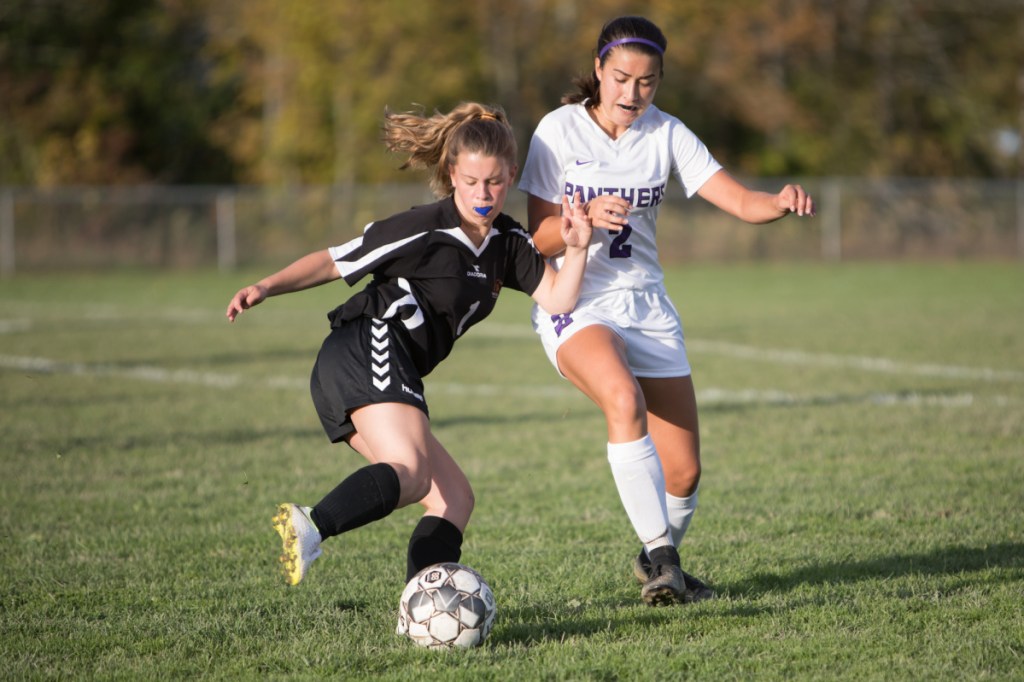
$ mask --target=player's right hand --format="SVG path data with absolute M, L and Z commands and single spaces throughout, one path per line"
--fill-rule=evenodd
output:
M 254 284 L 243 288 L 236 293 L 228 305 L 226 315 L 229 321 L 233 322 L 240 313 L 262 302 L 267 296 L 267 292 L 266 288 L 258 284 Z
M 566 196 L 562 196 L 562 217 L 561 236 L 567 247 L 585 248 L 590 244 L 592 233 L 592 225 L 584 209 L 580 194 L 576 191 L 571 204 Z
M 592 227 L 616 231 L 620 230 L 628 224 L 632 205 L 625 198 L 615 195 L 605 194 L 594 197 L 584 207 L 587 216 L 591 221 Z

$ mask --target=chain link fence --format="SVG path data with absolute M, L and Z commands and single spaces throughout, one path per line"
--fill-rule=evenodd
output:
M 360 233 L 368 222 L 434 199 L 422 185 L 399 184 L 370 186 L 270 188 L 242 187 L 69 187 L 53 189 L 0 187 L 0 276 L 11 277 L 18 273 L 116 268 L 233 268 L 279 266 L 313 250 L 344 242 Z M 951 179 L 894 179 L 819 178 L 798 180 L 815 196 L 818 217 L 808 220 L 785 220 L 761 227 L 746 225 L 697 198 L 686 200 L 681 189 L 671 187 L 661 209 L 658 240 L 665 262 L 776 260 L 956 259 L 1024 259 L 1024 182 Z M 526 224 L 525 196 L 513 190 L 504 211 Z M 776 192 L 787 179 L 750 181 L 755 188 Z

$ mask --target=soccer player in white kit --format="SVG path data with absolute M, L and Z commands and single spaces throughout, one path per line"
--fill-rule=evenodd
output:
M 769 223 L 790 213 L 814 215 L 813 201 L 800 185 L 786 185 L 776 195 L 749 190 L 729 175 L 694 134 L 680 120 L 659 110 L 652 102 L 663 75 L 663 55 L 668 43 L 658 26 L 641 17 L 620 17 L 605 25 L 598 39 L 593 73 L 575 82 L 578 90 L 564 97 L 563 106 L 544 117 L 533 135 L 519 188 L 528 194 L 529 228 L 538 249 L 560 267 L 564 246 L 557 233 L 564 197 L 580 194 L 594 229 L 580 300 L 570 314 L 551 315 L 540 306 L 534 307 L 533 324 L 553 365 L 604 411 L 608 434 L 607 455 L 622 503 L 643 547 L 633 566 L 645 602 L 651 605 L 694 602 L 715 596 L 709 586 L 681 570 L 678 549 L 695 510 L 701 470 L 696 402 L 680 317 L 666 294 L 656 246 L 656 218 L 673 175 L 690 198 L 696 194 L 734 216 L 751 223 Z

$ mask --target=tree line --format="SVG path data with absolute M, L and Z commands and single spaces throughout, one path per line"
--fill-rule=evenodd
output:
M 640 13 L 660 24 L 670 42 L 656 105 L 684 120 L 735 173 L 753 175 L 803 175 L 1019 177 L 1024 169 L 1024 0 L 702 0 L 481 0 L 471 3 L 431 0 L 6 0 L 0 4 L 0 184 L 37 185 L 163 183 L 338 184 L 397 180 L 400 160 L 387 156 L 378 138 L 384 108 L 445 110 L 462 100 L 501 104 L 514 121 L 523 156 L 534 124 L 569 90 L 572 78 L 591 69 L 597 34 L 605 21 L 621 14 Z

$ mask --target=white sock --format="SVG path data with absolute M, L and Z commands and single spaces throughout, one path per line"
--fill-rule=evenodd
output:
M 695 489 L 690 496 L 681 498 L 666 493 L 667 514 L 674 547 L 679 547 L 684 537 L 698 503 L 698 493 Z
M 622 503 L 638 537 L 649 551 L 658 547 L 672 545 L 672 540 L 669 529 L 664 476 L 652 439 L 648 435 L 637 441 L 626 443 L 607 443 L 608 459 Z

